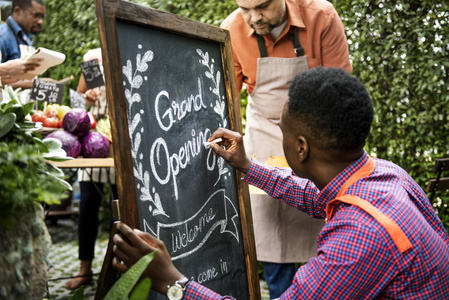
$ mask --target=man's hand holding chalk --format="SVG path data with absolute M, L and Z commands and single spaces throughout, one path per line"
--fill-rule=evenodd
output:
M 249 169 L 251 165 L 251 160 L 246 154 L 243 142 L 243 137 L 239 133 L 222 128 L 219 128 L 214 132 L 208 140 L 208 144 L 213 150 L 216 155 L 222 156 L 228 164 L 242 172 L 246 174 Z M 218 139 L 222 139 L 219 142 L 217 141 Z
M 218 143 L 222 141 L 222 138 L 218 138 L 209 142 L 204 142 L 204 146 L 207 150 L 208 149 L 210 148 L 212 143 Z

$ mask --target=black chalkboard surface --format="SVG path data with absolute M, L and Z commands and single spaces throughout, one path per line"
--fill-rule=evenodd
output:
M 123 1 L 96 0 L 106 84 L 111 120 L 115 161 L 122 221 L 149 233 L 164 241 L 175 265 L 183 274 L 223 295 L 230 295 L 238 299 L 260 299 L 260 295 L 248 190 L 239 178 L 242 176 L 204 145 L 214 130 L 221 126 L 241 132 L 240 104 L 235 82 L 229 34 L 224 30 L 150 8 Z M 96 297 L 100 299 L 103 291 L 109 288 L 110 258 L 107 253 Z M 150 295 L 150 299 L 167 299 L 155 292 Z
M 105 85 L 104 84 L 103 75 L 100 68 L 99 61 L 96 59 L 93 60 L 84 62 L 83 61 L 80 65 L 82 73 L 84 76 L 85 81 L 87 89 L 91 89 Z

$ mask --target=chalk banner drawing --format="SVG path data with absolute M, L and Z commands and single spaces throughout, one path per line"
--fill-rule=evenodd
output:
M 136 34 L 136 25 L 117 22 L 121 58 L 133 168 L 141 229 L 164 241 L 175 265 L 185 274 L 207 286 L 227 295 L 235 283 L 246 285 L 246 269 L 241 231 L 235 170 L 203 144 L 218 127 L 229 128 L 229 116 L 223 76 L 223 69 L 219 45 L 149 28 Z M 234 297 L 244 299 L 248 295 L 235 293 Z

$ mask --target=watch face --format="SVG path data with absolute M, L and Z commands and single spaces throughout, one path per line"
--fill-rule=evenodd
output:
M 175 285 L 170 286 L 167 291 L 167 295 L 168 299 L 173 300 L 181 300 L 183 296 L 183 290 L 180 286 L 175 284 Z

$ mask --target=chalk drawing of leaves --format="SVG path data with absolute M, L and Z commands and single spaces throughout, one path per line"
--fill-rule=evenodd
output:
M 165 212 L 163 209 L 159 194 L 156 193 L 154 197 L 154 204 L 156 208 L 156 209 L 153 210 L 153 215 L 163 215 L 167 217 L 169 217 Z
M 134 142 L 132 146 L 132 155 L 133 159 L 137 160 L 138 158 L 138 151 L 140 146 L 141 140 L 141 134 L 138 132 L 135 136 Z
M 201 62 L 203 65 L 208 66 L 209 62 L 209 60 L 208 53 L 204 54 L 201 49 L 196 49 L 197 53 L 202 57 L 202 61 Z
M 141 72 L 145 72 L 148 68 L 148 62 L 152 61 L 154 56 L 153 52 L 150 50 L 146 52 L 141 61 L 141 56 L 139 53 L 136 58 L 137 64 L 137 70 Z
M 216 78 L 216 82 L 215 84 L 217 88 L 217 91 L 220 85 L 221 74 L 220 71 L 217 71 Z M 218 93 L 217 95 L 219 95 Z
M 148 171 L 144 171 L 144 177 L 142 181 L 144 185 L 141 189 L 141 195 L 140 200 L 143 201 L 149 201 L 153 203 L 155 207 L 156 208 L 154 210 L 150 205 L 150 211 L 152 211 L 153 216 L 159 215 L 163 215 L 167 217 L 169 217 L 165 212 L 162 206 L 162 202 L 161 202 L 159 194 L 157 193 L 154 194 L 153 198 L 149 190 L 150 184 L 150 176 Z
M 133 140 L 131 152 L 134 163 L 133 171 L 136 180 L 140 182 L 140 200 L 143 201 L 150 201 L 149 209 L 153 215 L 164 215 L 168 217 L 163 209 L 159 194 L 153 191 L 154 193 L 154 197 L 151 195 L 150 186 L 151 188 L 149 172 L 147 170 L 144 173 L 142 163 L 139 159 L 139 154 L 142 155 L 139 151 L 141 146 L 142 136 L 139 130 L 139 126 L 141 123 L 141 116 L 138 112 L 134 116 L 130 116 L 132 112 L 131 108 L 133 104 L 141 102 L 142 98 L 138 92 L 133 93 L 133 91 L 139 89 L 142 85 L 144 81 L 143 77 L 137 73 L 142 73 L 148 70 L 148 63 L 154 59 L 154 52 L 148 49 L 142 57 L 141 53 L 136 55 L 136 70 L 133 74 L 133 66 L 131 60 L 127 60 L 126 65 L 122 67 L 123 73 L 130 85 L 130 89 L 125 89 L 125 95 L 128 105 L 128 122 L 130 138 Z
M 223 124 L 219 126 L 227 127 L 227 121 L 225 118 L 225 101 L 220 100 L 222 97 L 220 93 L 221 73 L 219 70 L 214 77 L 214 61 L 212 58 L 212 62 L 209 66 L 209 57 L 208 52 L 204 53 L 201 49 L 196 49 L 197 53 L 201 56 L 202 60 L 200 62 L 208 68 L 205 72 L 205 77 L 212 79 L 213 85 L 211 88 L 212 93 L 217 96 L 215 103 L 214 110 L 221 118 Z
M 143 80 L 142 76 L 138 75 L 136 75 L 133 79 L 132 83 L 131 83 L 133 88 L 137 88 L 136 89 L 140 88 L 143 82 Z
M 129 130 L 132 132 L 134 132 L 139 124 L 141 120 L 140 114 L 136 114 L 133 119 L 129 127 Z
M 127 62 L 126 66 L 123 66 L 122 69 L 123 74 L 124 74 L 129 82 L 132 82 L 132 65 L 131 60 L 127 60 Z

